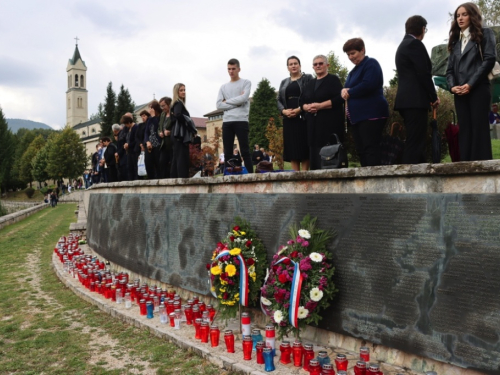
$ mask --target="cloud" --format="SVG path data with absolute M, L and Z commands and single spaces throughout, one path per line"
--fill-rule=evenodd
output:
M 35 87 L 40 85 L 42 81 L 42 77 L 43 73 L 39 71 L 39 67 L 23 61 L 12 58 L 8 56 L 0 56 L 0 86 L 17 87 Z
M 263 45 L 261 46 L 255 46 L 250 48 L 248 53 L 249 57 L 254 58 L 264 58 L 275 54 L 275 50 L 270 47 Z

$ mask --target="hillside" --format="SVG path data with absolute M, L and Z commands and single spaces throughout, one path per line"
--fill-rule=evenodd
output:
M 54 130 L 53 128 L 43 123 L 33 121 L 29 120 L 19 119 L 6 119 L 9 128 L 13 133 L 17 133 L 17 131 L 21 128 L 25 128 L 30 130 L 35 129 L 41 128 L 44 129 L 49 129 Z

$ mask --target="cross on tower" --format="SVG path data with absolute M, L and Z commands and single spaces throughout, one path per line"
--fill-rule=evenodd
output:
M 77 37 L 73 39 L 77 40 L 76 41 L 76 45 L 78 45 L 78 42 L 79 38 Z
M 155 93 L 153 93 L 153 99 L 155 99 Z

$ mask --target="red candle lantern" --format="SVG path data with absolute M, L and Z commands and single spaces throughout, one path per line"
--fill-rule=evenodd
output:
M 250 336 L 251 334 L 251 321 L 250 316 L 248 313 L 244 312 L 241 315 L 241 327 L 242 335 L 245 336 Z
M 210 339 L 211 345 L 212 347 L 216 347 L 219 345 L 220 333 L 218 326 L 214 325 L 212 325 L 210 329 Z
M 354 369 L 354 374 L 357 375 L 366 375 L 366 362 L 362 361 L 358 361 L 355 366 Z
M 168 298 L 173 300 L 176 292 L 174 291 L 176 290 L 171 289 L 169 290 L 168 291 Z
M 201 339 L 201 331 L 200 331 L 202 320 L 201 318 L 197 318 L 194 320 L 195 334 L 195 339 Z
M 303 350 L 302 343 L 299 341 L 295 341 L 292 345 L 293 356 L 294 366 L 297 367 L 301 367 L 302 365 Z
M 216 311 L 213 306 L 209 304 L 208 306 L 207 304 L 207 309 L 209 313 L 210 322 L 213 322 L 216 312 Z
M 364 346 L 360 348 L 360 360 L 366 362 L 367 364 L 370 360 L 370 351 L 368 347 Z
M 199 299 L 195 294 L 192 298 L 193 302 L 193 304 L 198 304 L 199 300 Z
M 199 309 L 201 313 L 202 313 L 207 310 L 206 308 L 206 304 L 203 302 L 201 302 L 197 305 L 199 305 Z
M 309 371 L 309 365 L 310 361 L 314 359 L 314 355 L 313 346 L 312 344 L 304 344 L 303 347 L 303 354 L 304 352 L 303 361 L 303 369 L 307 371 Z
M 322 366 L 322 372 L 321 370 L 322 375 L 334 375 L 335 373 L 334 369 L 332 364 L 328 363 Z
M 369 368 L 367 372 L 367 375 L 383 375 L 383 374 L 380 370 L 380 366 L 377 364 L 371 364 L 370 363 Z
M 167 314 L 169 314 L 169 315 L 175 311 L 174 304 L 174 303 L 173 299 L 168 299 L 166 304 Z
M 232 330 L 226 330 L 224 333 L 224 339 L 226 347 L 227 352 L 229 353 L 233 353 L 235 352 L 234 347 L 234 335 Z
M 347 371 L 348 361 L 345 355 L 341 354 L 337 354 L 335 361 L 337 371 L 342 370 Z
M 244 360 L 251 360 L 252 351 L 253 345 L 253 341 L 251 336 L 250 335 L 247 335 L 243 336 L 243 352 Z
M 193 305 L 192 309 L 193 315 L 193 319 L 201 318 L 202 317 L 199 309 L 198 305 L 194 304 L 196 305 Z
M 191 299 L 190 298 L 187 302 L 187 304 L 191 306 L 191 308 L 194 304 L 194 301 Z
M 318 360 L 312 359 L 309 363 L 309 374 L 312 375 L 321 375 L 321 367 Z
M 260 341 L 256 343 L 256 357 L 257 364 L 265 364 L 264 358 L 263 355 L 263 350 L 265 346 L 265 345 L 264 341 Z
M 201 322 L 200 330 L 201 342 L 204 343 L 208 343 L 209 333 L 210 332 L 209 323 L 205 321 Z
M 189 305 L 188 304 L 184 310 L 185 315 L 186 319 L 186 324 L 188 325 L 192 325 L 193 323 L 193 311 L 191 306 Z
M 280 362 L 283 364 L 287 364 L 291 363 L 291 352 L 290 343 L 287 341 L 283 341 L 280 346 Z
M 140 311 L 140 315 L 147 315 L 146 301 L 145 299 L 141 299 L 139 302 Z
M 169 321 L 170 327 L 175 327 L 175 312 L 171 312 L 173 313 L 168 314 L 169 318 Z

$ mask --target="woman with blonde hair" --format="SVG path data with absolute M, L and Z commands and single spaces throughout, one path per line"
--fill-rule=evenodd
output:
M 448 47 L 449 55 L 447 71 L 447 80 L 448 86 L 453 94 L 458 121 L 460 125 L 459 139 L 460 161 L 487 160 L 492 159 L 492 154 L 489 124 L 489 110 L 491 102 L 490 84 L 488 75 L 494 66 L 496 58 L 495 36 L 492 30 L 482 27 L 482 15 L 476 4 L 469 2 L 458 6 L 454 13 L 452 24 L 450 30 Z
M 171 115 L 172 129 L 171 133 L 173 153 L 170 177 L 173 178 L 189 178 L 189 166 L 190 162 L 189 147 L 193 135 L 192 130 L 189 126 L 188 122 L 190 115 L 186 107 L 186 90 L 185 85 L 181 83 L 177 83 L 173 89 L 173 97 L 171 109 Z

